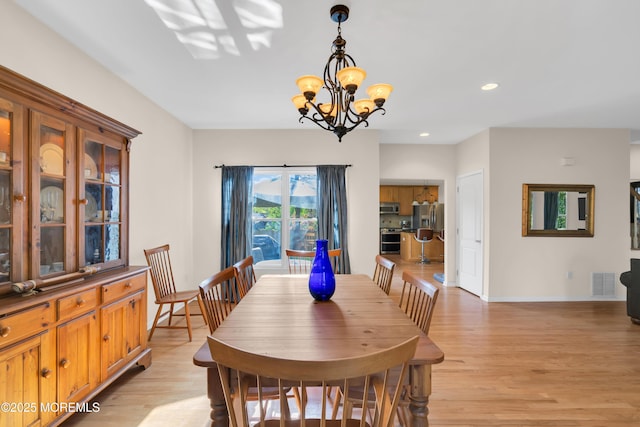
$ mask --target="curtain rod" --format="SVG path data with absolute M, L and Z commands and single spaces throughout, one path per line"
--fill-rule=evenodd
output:
M 241 166 L 250 166 L 256 168 L 288 168 L 293 167 L 297 168 L 308 167 L 314 167 L 318 165 L 291 165 L 283 164 L 281 165 L 238 165 Z M 220 164 L 222 165 L 214 165 L 215 170 L 216 169 L 221 168 L 228 165 Z M 347 168 L 353 166 L 350 164 L 346 164 L 344 165 L 340 165 L 347 167 Z M 238 166 L 237 164 L 236 167 Z

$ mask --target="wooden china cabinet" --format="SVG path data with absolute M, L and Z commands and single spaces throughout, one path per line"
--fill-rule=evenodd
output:
M 130 141 L 140 132 L 5 68 L 0 67 L 0 402 L 5 402 L 0 411 L 0 426 L 57 425 L 77 411 L 96 410 L 86 402 L 136 363 L 146 368 L 151 364 L 151 352 L 146 343 L 146 319 L 147 267 L 130 266 L 128 260 L 128 190 Z

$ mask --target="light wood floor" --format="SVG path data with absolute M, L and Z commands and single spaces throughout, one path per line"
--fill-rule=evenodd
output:
M 430 402 L 430 426 L 458 427 L 503 426 L 515 427 L 552 426 L 617 427 L 640 426 L 640 326 L 631 324 L 627 316 L 624 302 L 524 303 L 487 303 L 459 288 L 443 288 L 434 315 L 430 335 L 444 351 L 446 361 L 433 367 L 433 392 Z M 152 341 L 153 362 L 149 370 L 134 369 L 98 396 L 100 413 L 74 414 L 63 427 L 206 426 L 209 412 L 205 389 L 204 369 L 192 366 L 192 355 L 206 338 L 207 329 L 197 317 L 194 342 L 188 343 L 186 331 L 158 329 Z M 400 286 L 402 269 L 419 272 L 432 281 L 434 272 L 442 272 L 443 264 L 421 265 L 398 263 L 391 294 L 396 296 Z

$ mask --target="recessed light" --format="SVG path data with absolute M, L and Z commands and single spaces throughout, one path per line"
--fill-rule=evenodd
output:
M 426 137 L 430 135 L 428 132 L 423 132 L 418 135 L 421 137 Z
M 485 84 L 480 88 L 484 91 L 490 91 L 495 89 L 500 85 L 496 83 L 488 83 L 486 84 Z

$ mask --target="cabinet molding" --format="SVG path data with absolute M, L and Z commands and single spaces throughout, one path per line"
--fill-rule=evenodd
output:
M 123 135 L 130 139 L 134 138 L 142 133 L 133 128 L 111 118 L 97 111 L 51 89 L 43 85 L 0 65 L 0 89 L 4 89 L 11 93 L 16 95 L 23 99 L 27 104 L 34 104 L 47 107 L 52 110 L 61 112 L 66 116 L 72 117 L 95 125 L 100 131 L 109 130 L 115 133 Z

